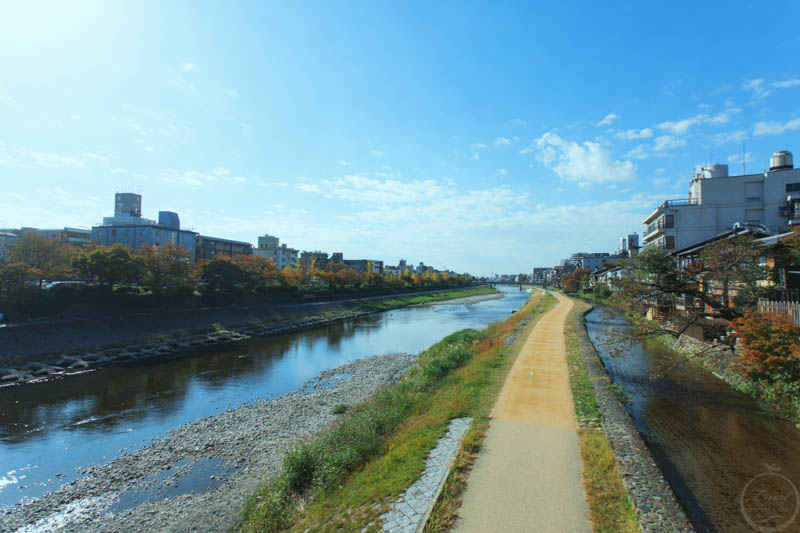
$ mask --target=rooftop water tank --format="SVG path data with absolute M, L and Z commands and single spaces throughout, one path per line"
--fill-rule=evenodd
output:
M 791 152 L 787 151 L 775 151 L 770 160 L 770 171 L 789 169 L 793 169 L 793 158 Z
M 159 211 L 159 225 L 165 227 L 176 230 L 180 229 L 180 222 L 178 214 L 174 212 L 166 211 Z

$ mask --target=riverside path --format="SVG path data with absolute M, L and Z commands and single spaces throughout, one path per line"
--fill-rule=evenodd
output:
M 558 305 L 541 318 L 525 341 L 494 406 L 489 427 L 479 456 L 470 475 L 455 529 L 458 533 L 481 532 L 591 532 L 588 508 L 582 482 L 582 468 L 577 435 L 577 428 L 566 360 L 565 321 L 573 305 L 572 301 L 557 293 Z

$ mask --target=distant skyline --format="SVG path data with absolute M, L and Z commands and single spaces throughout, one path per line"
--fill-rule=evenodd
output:
M 671 2 L 668 9 L 639 1 L 608 6 L 584 1 L 535 6 L 526 2 L 177 2 L 29 2 L 4 5 L 0 34 L 0 227 L 91 227 L 112 214 L 114 192 L 142 193 L 144 217 L 156 219 L 158 210 L 178 211 L 183 226 L 204 234 L 256 243 L 258 235 L 273 234 L 292 247 L 395 262 L 400 258 L 473 274 L 528 272 L 534 266 L 550 266 L 574 252 L 614 251 L 623 233 L 642 232 L 642 219 L 665 199 L 686 197 L 692 169 L 699 163 L 727 163 L 732 175 L 741 173 L 743 140 L 748 173 L 767 169 L 771 152 L 786 149 L 800 159 L 799 3 Z

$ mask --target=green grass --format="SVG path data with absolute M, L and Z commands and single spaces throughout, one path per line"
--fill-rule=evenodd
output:
M 568 317 L 566 327 L 566 341 L 568 365 L 576 415 L 579 422 L 579 442 L 583 464 L 584 486 L 589 504 L 593 530 L 597 532 L 640 532 L 635 509 L 622 482 L 621 474 L 609 442 L 601 426 L 601 420 L 591 380 L 588 374 L 575 324 L 575 314 L 580 312 L 588 306 L 581 302 L 575 302 L 575 307 Z
M 362 310 L 389 310 L 437 301 L 442 301 L 480 295 L 495 294 L 500 292 L 495 289 L 487 286 L 482 286 L 473 288 L 448 291 L 429 294 L 405 297 L 401 296 L 367 302 L 358 305 L 353 309 Z
M 378 393 L 362 404 L 351 406 L 338 422 L 313 438 L 296 446 L 286 454 L 280 475 L 268 482 L 249 499 L 244 509 L 242 531 L 380 531 L 378 517 L 398 495 L 420 476 L 428 452 L 445 433 L 452 417 L 471 416 L 476 419 L 464 442 L 461 454 L 472 453 L 482 436 L 489 412 L 510 365 L 512 350 L 504 342 L 524 318 L 547 307 L 554 299 L 550 296 L 535 296 L 523 309 L 504 322 L 497 323 L 482 331 L 466 330 L 450 335 L 421 354 L 416 365 L 405 373 L 397 385 Z M 452 488 L 446 488 L 441 500 L 446 503 L 435 516 L 437 523 L 446 523 L 454 500 Z

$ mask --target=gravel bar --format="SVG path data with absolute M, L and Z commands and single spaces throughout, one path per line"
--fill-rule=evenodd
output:
M 416 359 L 409 354 L 387 354 L 354 361 L 322 373 L 298 390 L 276 399 L 244 405 L 214 416 L 199 419 L 174 430 L 166 437 L 133 453 L 127 453 L 106 464 L 89 468 L 86 476 L 51 492 L 34 501 L 0 511 L 0 531 L 25 533 L 37 531 L 113 532 L 124 531 L 228 531 L 239 522 L 244 501 L 265 480 L 278 472 L 284 451 L 293 443 L 318 431 L 338 418 L 332 411 L 339 404 L 353 405 L 362 401 L 378 390 L 392 384 Z M 144 502 L 132 504 L 136 496 Z M 212 465 L 211 476 L 205 469 Z
M 629 415 L 614 392 L 608 386 L 610 379 L 587 333 L 583 318 L 591 309 L 575 314 L 575 326 L 602 419 L 602 424 L 612 448 L 623 477 L 623 482 L 636 509 L 642 533 L 685 532 L 694 531 L 692 526 L 669 484 L 665 479 Z

